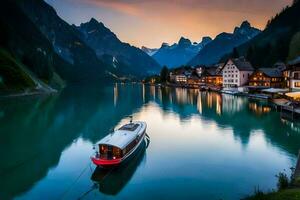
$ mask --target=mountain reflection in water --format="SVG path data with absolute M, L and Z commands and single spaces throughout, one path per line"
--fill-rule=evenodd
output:
M 94 190 L 91 194 L 108 198 L 110 193 L 121 198 L 132 198 L 132 192 L 136 192 L 148 199 L 157 197 L 163 194 L 174 199 L 184 197 L 183 190 L 188 190 L 191 197 L 200 198 L 220 199 L 223 193 L 226 199 L 231 199 L 242 193 L 248 193 L 252 191 L 254 186 L 260 185 L 266 189 L 272 189 L 276 184 L 274 176 L 284 166 L 287 170 L 295 161 L 300 145 L 299 123 L 281 119 L 279 113 L 275 112 L 268 103 L 252 100 L 242 97 L 177 88 L 162 88 L 137 84 L 123 85 L 117 84 L 113 86 L 101 87 L 71 87 L 67 88 L 59 94 L 47 97 L 27 97 L 0 100 L 0 199 L 39 199 L 41 194 L 47 194 L 49 199 L 59 199 L 72 184 L 75 178 L 89 162 L 89 157 L 92 153 L 92 146 L 108 134 L 110 129 L 124 123 L 126 116 L 133 115 L 136 120 L 147 120 L 151 144 L 147 150 L 147 163 L 142 167 L 138 167 L 144 158 L 144 155 L 134 162 L 130 163 L 127 170 L 120 171 L 103 182 L 98 184 L 100 190 L 95 194 Z M 87 191 L 92 183 L 90 179 L 92 172 L 87 171 L 66 195 L 66 199 L 78 198 Z M 238 191 L 231 189 L 242 176 L 245 180 Z M 268 161 L 270 165 L 264 163 L 258 155 L 264 153 L 265 158 L 272 157 Z M 187 169 L 180 162 L 193 163 L 195 167 Z M 216 193 L 216 197 L 212 196 L 214 187 L 220 186 L 220 193 Z M 108 186 L 113 182 L 117 182 L 119 176 L 123 180 L 114 187 Z M 235 174 L 230 174 L 227 170 L 229 164 Z M 168 179 L 172 179 L 173 188 L 169 188 Z M 252 150 L 254 140 L 260 143 Z M 188 187 L 183 186 L 185 181 L 190 181 Z M 222 180 L 217 179 L 213 174 L 221 176 Z M 257 170 L 256 163 L 260 163 L 261 167 Z M 166 162 L 165 157 L 171 157 L 170 161 Z M 244 162 L 250 162 L 246 165 L 239 166 Z M 231 159 L 230 163 L 221 161 Z M 142 192 L 150 193 L 149 197 Z M 263 172 L 265 177 L 260 178 Z M 163 188 L 160 192 L 158 187 Z M 256 180 L 251 180 L 256 176 Z

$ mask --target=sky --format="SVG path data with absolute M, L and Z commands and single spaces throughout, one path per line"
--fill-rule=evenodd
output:
M 78 25 L 89 20 L 93 17 L 101 22 L 118 36 L 119 39 L 138 47 L 144 46 L 152 48 L 160 47 L 163 42 L 171 44 L 178 41 L 182 36 L 188 38 L 193 42 L 200 42 L 203 36 L 209 36 L 213 38 L 221 32 L 233 32 L 234 27 L 238 26 L 245 20 L 249 21 L 251 25 L 260 29 L 264 29 L 267 21 L 284 7 L 291 4 L 292 0 L 45 0 L 55 8 L 59 16 L 69 23 Z

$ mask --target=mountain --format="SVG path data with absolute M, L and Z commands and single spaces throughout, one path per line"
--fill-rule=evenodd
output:
M 179 41 L 171 46 L 166 43 L 163 43 L 161 47 L 152 57 L 161 65 L 165 65 L 172 68 L 184 65 L 191 59 L 204 47 L 211 42 L 211 38 L 207 37 L 204 37 L 200 43 L 193 43 L 188 39 L 181 37 Z
M 57 88 L 63 87 L 62 75 L 59 71 L 61 68 L 69 66 L 66 63 L 60 60 L 54 51 L 51 44 L 47 39 L 35 26 L 14 1 L 3 1 L 0 10 L 0 61 L 1 65 L 0 70 L 0 94 L 11 93 L 15 93 L 44 91 L 49 92 L 53 91 L 48 85 Z
M 235 28 L 233 33 L 226 33 L 224 32 L 216 36 L 217 37 L 203 48 L 200 51 L 194 58 L 190 60 L 188 64 L 191 65 L 208 65 L 217 63 L 223 56 L 231 52 L 232 52 L 233 48 L 238 46 L 248 41 L 260 33 L 260 30 L 256 29 L 257 28 L 252 27 L 248 21 L 244 21 L 240 26 Z
M 56 12 L 52 7 L 42 0 L 15 0 L 23 11 L 51 44 L 58 58 L 63 62 L 69 65 L 58 69 L 65 79 L 69 80 L 71 82 L 82 82 L 103 81 L 108 76 L 106 72 L 111 71 L 113 67 L 105 63 L 98 58 L 93 49 L 92 49 L 81 40 L 78 36 L 78 31 L 59 17 Z
M 146 75 L 159 72 L 161 68 L 157 62 L 144 52 L 140 49 L 120 41 L 115 34 L 105 27 L 103 23 L 99 22 L 93 18 L 89 22 L 80 24 L 81 25 L 75 28 L 81 33 L 80 38 L 91 48 L 95 51 L 97 55 L 100 59 L 104 56 L 111 55 L 111 61 L 109 64 L 113 65 L 116 68 L 124 71 L 128 71 L 130 74 L 139 75 Z M 120 66 L 119 63 L 123 63 Z M 124 69 L 125 65 L 127 67 Z
M 240 55 L 244 55 L 254 66 L 259 67 L 263 66 L 268 67 L 273 66 L 277 61 L 287 62 L 299 56 L 300 54 L 300 1 L 296 0 L 292 5 L 285 8 L 278 14 L 274 17 L 268 21 L 267 25 L 264 31 L 246 43 L 238 47 L 237 49 Z
M 149 47 L 142 46 L 141 49 L 143 51 L 149 55 L 150 56 L 152 56 L 159 50 L 156 48 L 151 49 L 153 48 L 147 48 Z

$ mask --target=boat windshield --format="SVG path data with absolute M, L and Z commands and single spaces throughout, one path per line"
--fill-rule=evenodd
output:
M 112 159 L 117 159 L 122 158 L 122 150 L 116 147 L 110 145 L 100 144 L 99 146 L 100 154 L 100 158 L 103 159 L 111 160 Z
M 121 127 L 119 130 L 134 131 L 139 127 L 139 124 L 129 123 L 131 124 L 127 124 Z

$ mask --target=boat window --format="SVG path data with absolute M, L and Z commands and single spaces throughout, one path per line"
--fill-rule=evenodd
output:
M 131 124 L 127 124 L 121 127 L 119 130 L 134 131 L 139 127 L 139 124 L 129 123 Z
M 130 152 L 136 145 L 137 144 L 137 140 L 133 140 L 131 143 L 126 146 L 126 153 Z
M 114 159 L 117 159 L 122 157 L 122 150 L 116 147 L 113 147 L 113 155 Z
M 111 147 L 112 146 L 104 145 L 99 145 L 100 157 L 102 159 L 108 159 L 109 156 L 110 158 L 112 153 L 111 150 L 112 150 Z
M 107 160 L 113 159 L 117 159 L 122 157 L 122 150 L 119 149 L 119 148 L 109 145 L 105 145 L 101 144 L 99 145 L 100 157 L 102 159 L 109 159 Z

